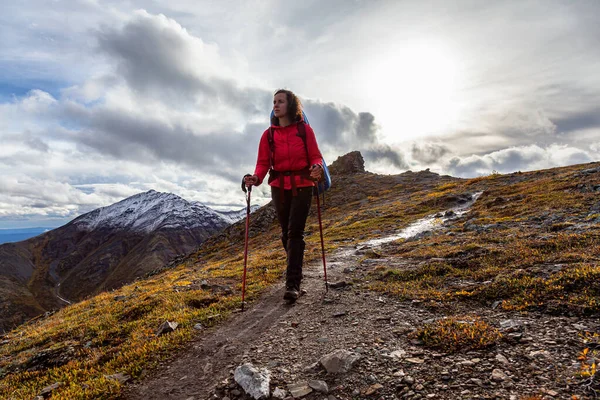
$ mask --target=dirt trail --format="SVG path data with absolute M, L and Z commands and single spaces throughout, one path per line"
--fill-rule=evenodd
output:
M 130 386 L 125 393 L 124 398 L 131 399 L 186 399 L 190 397 L 197 399 L 207 398 L 210 389 L 229 375 L 229 371 L 240 358 L 244 351 L 250 348 L 259 336 L 267 329 L 274 324 L 293 307 L 285 304 L 282 300 L 284 291 L 282 287 L 275 287 L 261 297 L 256 304 L 251 304 L 249 309 L 242 313 L 235 314 L 226 322 L 217 327 L 209 329 L 203 332 L 170 361 L 163 364 L 142 382 Z
M 130 385 L 122 398 L 129 399 L 202 399 L 207 398 L 218 383 L 229 377 L 230 371 L 243 362 L 252 359 L 258 348 L 259 354 L 265 351 L 264 344 L 269 342 L 274 331 L 294 320 L 301 321 L 304 326 L 317 323 L 322 316 L 322 306 L 336 303 L 341 290 L 331 289 L 326 293 L 322 271 L 322 263 L 305 266 L 302 287 L 307 292 L 294 304 L 290 305 L 283 301 L 284 288 L 282 283 L 277 285 L 262 296 L 244 312 L 236 313 L 226 322 L 218 326 L 199 333 L 197 337 L 169 361 L 163 363 L 141 382 Z M 341 255 L 328 258 L 328 282 L 338 282 L 342 277 L 341 268 L 354 258 L 352 250 L 346 249 L 337 253 Z M 297 356 L 288 352 L 282 357 L 297 360 Z M 287 340 L 284 334 L 282 339 Z

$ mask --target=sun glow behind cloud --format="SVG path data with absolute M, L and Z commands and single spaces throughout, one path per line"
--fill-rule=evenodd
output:
M 451 127 L 458 117 L 460 100 L 458 94 L 461 79 L 458 64 L 454 56 L 443 46 L 434 42 L 419 41 L 407 43 L 396 47 L 377 59 L 371 61 L 367 79 L 367 90 L 371 92 L 374 113 L 380 116 L 379 120 L 386 140 L 392 143 L 398 143 L 406 140 L 434 134 L 440 134 Z

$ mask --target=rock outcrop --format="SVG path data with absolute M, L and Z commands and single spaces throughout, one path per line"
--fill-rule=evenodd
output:
M 339 157 L 329 166 L 329 170 L 332 175 L 347 175 L 361 173 L 365 173 L 364 163 L 364 159 L 359 151 L 354 151 Z

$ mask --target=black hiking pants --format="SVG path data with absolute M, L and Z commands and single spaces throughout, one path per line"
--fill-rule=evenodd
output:
M 305 245 L 304 238 L 304 231 L 307 218 L 310 209 L 313 191 L 313 187 L 302 187 L 297 189 L 297 196 L 292 196 L 292 190 L 283 190 L 283 201 L 281 200 L 281 188 L 271 187 L 272 197 L 273 203 L 276 209 L 278 219 L 281 227 L 282 233 L 281 239 L 287 255 L 286 287 L 293 287 L 299 290 L 300 285 L 302 278 L 302 270 Z

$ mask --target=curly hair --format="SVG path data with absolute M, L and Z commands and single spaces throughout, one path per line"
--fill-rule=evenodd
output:
M 281 93 L 285 93 L 288 104 L 287 114 L 289 117 L 292 123 L 303 121 L 302 105 L 300 100 L 292 91 L 284 89 L 278 89 L 274 94 L 274 96 Z M 271 119 L 271 124 L 279 127 L 279 119 L 273 115 Z

